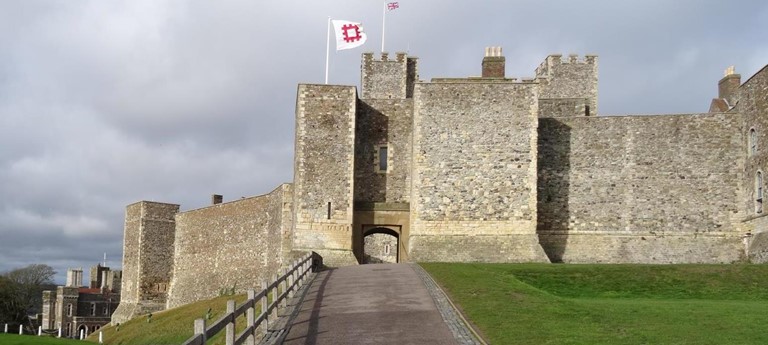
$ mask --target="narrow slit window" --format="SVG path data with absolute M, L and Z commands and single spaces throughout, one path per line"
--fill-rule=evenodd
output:
M 91 316 L 95 316 L 96 314 L 97 307 L 95 303 L 91 303 Z
M 378 170 L 382 172 L 386 172 L 388 168 L 388 147 L 386 146 L 381 146 L 379 147 L 378 158 Z
M 756 191 L 755 210 L 758 214 L 762 213 L 763 209 L 763 181 L 762 174 L 759 170 L 756 175 L 755 184 Z
M 331 202 L 328 202 L 327 205 L 327 219 L 331 219 Z
M 750 129 L 749 137 L 750 143 L 750 152 L 749 150 L 750 156 L 751 156 L 755 155 L 757 150 L 757 136 L 756 131 L 754 128 Z

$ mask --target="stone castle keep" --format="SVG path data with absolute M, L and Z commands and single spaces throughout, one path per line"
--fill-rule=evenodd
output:
M 768 69 L 764 68 L 742 84 L 740 75 L 727 71 L 708 113 L 643 116 L 598 116 L 598 57 L 549 55 L 529 79 L 507 78 L 500 47 L 486 48 L 481 77 L 418 79 L 417 59 L 400 52 L 394 56 L 363 54 L 360 91 L 355 86 L 300 84 L 297 91 L 294 180 L 264 195 L 224 203 L 215 195 L 212 206 L 180 213 L 179 205 L 144 201 L 126 207 L 122 301 L 112 320 L 117 323 L 137 315 L 216 296 L 222 288 L 246 289 L 271 276 L 302 252 L 315 251 L 331 266 L 386 261 L 625 263 L 719 263 L 768 261 L 768 219 L 763 207 L 764 172 L 768 170 Z

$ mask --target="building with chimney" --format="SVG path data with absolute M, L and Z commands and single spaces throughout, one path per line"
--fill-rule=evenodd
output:
M 112 316 L 120 302 L 120 295 L 122 272 L 118 270 L 114 271 L 107 267 L 98 264 L 91 268 L 90 285 L 83 286 L 83 272 L 81 268 L 67 270 L 67 281 L 65 286 L 59 286 L 54 290 L 43 291 L 42 328 L 49 332 L 61 330 L 62 337 L 78 338 L 81 332 L 87 335 L 99 329 L 110 322 Z

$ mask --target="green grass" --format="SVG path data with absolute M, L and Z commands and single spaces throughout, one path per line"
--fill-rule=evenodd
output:
M 521 264 L 452 264 L 430 263 L 422 265 L 440 284 L 490 343 L 499 344 L 768 344 L 768 265 L 567 265 Z
M 0 344 L 5 345 L 83 345 L 82 341 L 76 340 L 54 338 L 47 336 L 41 336 L 41 337 L 30 335 L 6 334 L 0 333 Z
M 236 300 L 237 305 L 242 304 L 246 298 L 246 294 L 231 296 L 224 296 L 194 303 L 152 314 L 152 321 L 148 323 L 146 316 L 135 318 L 120 325 L 119 330 L 114 326 L 107 326 L 102 329 L 105 344 L 112 345 L 155 344 L 159 345 L 168 344 L 180 344 L 193 335 L 193 329 L 194 319 L 203 318 L 209 308 L 212 308 L 212 318 L 206 322 L 210 325 L 226 313 L 226 300 L 232 299 Z M 208 344 L 224 344 L 223 331 L 208 341 Z M 238 331 L 244 328 L 245 319 L 244 315 L 236 320 Z M 98 331 L 88 337 L 87 341 L 98 342 Z M 257 306 L 257 316 L 260 310 Z

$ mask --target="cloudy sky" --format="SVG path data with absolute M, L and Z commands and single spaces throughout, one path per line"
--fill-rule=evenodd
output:
M 8 0 L 0 2 L 0 272 L 38 262 L 54 266 L 60 283 L 68 267 L 88 267 L 100 261 L 105 251 L 109 266 L 121 267 L 124 210 L 127 204 L 141 200 L 179 203 L 184 211 L 206 205 L 212 193 L 224 194 L 225 201 L 268 192 L 280 183 L 292 180 L 295 91 L 298 83 L 322 83 L 324 74 L 327 17 L 361 21 L 370 39 L 362 48 L 331 53 L 331 84 L 359 85 L 360 52 L 381 50 L 382 0 L 252 1 L 62 0 L 58 1 Z M 744 80 L 768 63 L 768 1 L 645 0 L 641 1 L 557 1 L 535 0 L 501 1 L 400 0 L 400 8 L 387 14 L 386 51 L 405 51 L 419 57 L 420 79 L 479 75 L 484 46 L 503 46 L 508 76 L 531 77 L 536 66 L 550 53 L 600 55 L 600 114 L 639 114 L 705 112 L 726 66 L 734 65 Z

